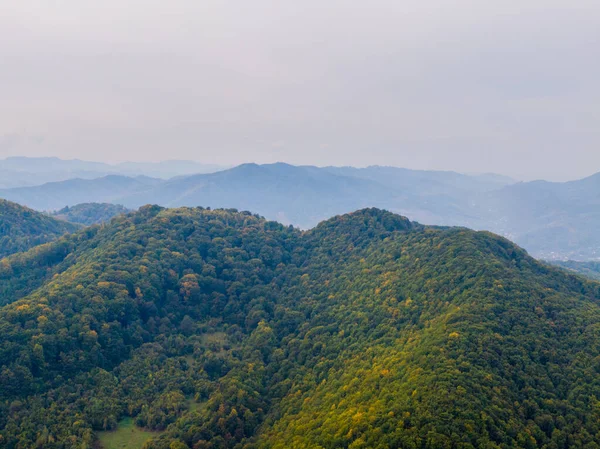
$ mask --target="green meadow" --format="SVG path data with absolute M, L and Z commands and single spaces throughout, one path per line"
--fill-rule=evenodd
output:
M 139 428 L 140 427 L 135 426 L 133 419 L 128 417 L 119 422 L 117 430 L 111 431 L 104 431 L 98 433 L 99 438 L 102 449 L 141 449 L 146 441 L 152 437 L 157 435 L 158 433 Z

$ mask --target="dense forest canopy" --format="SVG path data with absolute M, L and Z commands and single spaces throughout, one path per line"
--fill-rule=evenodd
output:
M 25 251 L 33 247 L 56 239 L 65 233 L 72 232 L 78 228 L 78 226 L 70 223 L 66 223 L 12 202 L 0 199 L 0 258 L 15 253 Z
M 0 399 L 0 445 L 9 448 L 90 449 L 100 431 L 114 429 L 121 418 L 132 417 L 138 426 L 160 432 L 146 444 L 145 449 L 266 448 L 490 448 L 600 448 L 600 284 L 537 262 L 509 241 L 486 232 L 423 226 L 388 212 L 370 208 L 334 218 L 305 233 L 245 212 L 193 208 L 167 209 L 145 205 L 138 212 L 116 217 L 107 225 L 90 227 L 52 243 L 2 260 L 0 271 Z
M 115 216 L 129 212 L 130 210 L 121 205 L 106 203 L 81 203 L 71 207 L 67 206 L 51 214 L 56 218 L 73 223 L 77 223 L 87 225 L 100 224 L 108 221 Z

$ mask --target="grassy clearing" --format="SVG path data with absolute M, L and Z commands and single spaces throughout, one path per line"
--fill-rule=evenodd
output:
M 205 410 L 208 403 L 207 401 L 197 402 L 193 400 L 189 400 L 188 411 L 191 412 L 197 412 L 199 413 Z
M 100 443 L 100 447 L 103 449 L 141 449 L 145 442 L 151 438 L 158 435 L 160 433 L 146 430 L 136 427 L 132 418 L 126 418 L 118 423 L 117 430 L 98 432 Z

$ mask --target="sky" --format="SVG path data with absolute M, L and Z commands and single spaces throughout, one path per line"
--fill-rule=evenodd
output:
M 376 164 L 425 169 L 502 173 L 522 179 L 572 180 L 600 171 L 600 2 L 596 0 L 252 0 L 7 0 L 0 2 L 0 156 L 53 156 L 110 162 L 185 159 L 228 165 L 244 162 L 366 166 Z

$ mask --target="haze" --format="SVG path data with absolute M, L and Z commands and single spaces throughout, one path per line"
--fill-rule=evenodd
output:
M 247 161 L 326 165 L 391 165 L 413 168 L 502 173 L 519 178 L 574 179 L 600 171 L 600 57 L 600 4 L 595 0 L 559 1 L 475 0 L 387 1 L 192 1 L 106 0 L 102 2 L 10 0 L 0 3 L 0 155 L 54 156 L 105 161 L 183 159 L 229 165 Z

